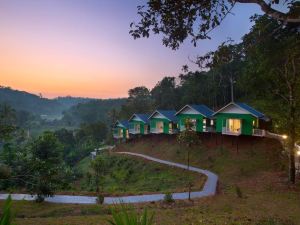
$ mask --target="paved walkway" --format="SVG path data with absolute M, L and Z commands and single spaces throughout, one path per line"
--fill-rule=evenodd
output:
M 195 167 L 190 166 L 190 170 L 196 172 L 206 175 L 207 179 L 202 191 L 191 192 L 191 198 L 198 198 L 210 196 L 215 195 L 217 186 L 218 176 L 215 174 L 207 170 L 203 170 Z M 145 195 L 128 196 L 118 197 L 105 197 L 104 204 L 125 203 L 140 203 L 145 202 L 160 201 L 164 199 L 165 194 L 147 194 Z M 45 198 L 45 202 L 60 203 L 87 204 L 96 204 L 96 197 L 88 196 L 83 196 L 61 195 L 54 195 L 56 196 Z M 120 152 L 117 154 L 125 154 L 140 157 L 145 159 L 172 166 L 184 169 L 187 169 L 187 165 L 176 163 L 155 158 L 145 155 L 136 153 L 126 152 Z M 35 200 L 35 196 L 33 196 L 26 194 L 11 194 L 13 200 L 26 200 L 31 201 Z M 174 199 L 188 199 L 188 192 L 184 192 L 180 193 L 172 193 Z M 0 199 L 6 199 L 9 194 L 0 194 Z

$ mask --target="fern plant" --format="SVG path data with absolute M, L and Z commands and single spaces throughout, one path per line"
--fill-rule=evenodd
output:
M 135 211 L 131 208 L 128 208 L 123 205 L 120 206 L 122 207 L 116 207 L 111 210 L 113 219 L 107 221 L 112 225 L 152 225 L 153 223 L 154 215 L 153 213 L 149 214 L 148 213 L 147 209 L 144 209 L 142 214 L 140 215 Z

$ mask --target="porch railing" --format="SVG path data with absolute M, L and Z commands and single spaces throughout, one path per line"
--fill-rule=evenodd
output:
M 140 130 L 133 129 L 129 129 L 129 133 L 132 134 L 140 134 Z
M 255 136 L 259 136 L 262 137 L 266 136 L 266 131 L 263 129 L 253 129 L 253 134 L 251 135 Z
M 113 134 L 113 137 L 117 139 L 122 138 L 123 138 L 123 136 L 118 134 Z
M 185 131 L 186 130 L 185 125 L 180 125 L 179 130 L 181 131 Z M 196 131 L 196 127 L 192 127 L 192 130 L 195 131 Z M 176 128 L 176 130 L 177 130 L 177 129 Z
M 150 131 L 150 133 L 154 133 L 158 134 L 159 133 L 163 133 L 163 130 L 155 128 L 151 128 Z
M 237 136 L 241 135 L 241 131 L 240 130 L 238 131 L 233 131 L 227 128 L 228 127 L 223 127 L 222 130 L 222 134 L 228 135 L 232 135 Z

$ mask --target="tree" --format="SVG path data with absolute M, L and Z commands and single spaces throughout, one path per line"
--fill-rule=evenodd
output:
M 103 184 L 104 178 L 106 171 L 106 162 L 103 156 L 99 155 L 91 162 L 91 167 L 93 171 L 94 175 L 96 188 L 96 192 L 99 193 L 100 189 L 100 188 Z M 101 189 L 103 189 L 102 187 Z
M 150 113 L 153 109 L 153 103 L 149 89 L 143 86 L 139 86 L 129 90 L 128 93 L 129 96 L 125 104 L 121 107 L 120 117 L 125 118 L 129 118 L 132 114 L 137 113 Z
M 15 123 L 16 114 L 15 116 L 15 110 L 8 105 L 6 104 L 0 104 L 0 142 L 7 140 L 11 138 L 11 134 L 16 130 Z
M 76 135 L 76 139 L 81 142 L 85 142 L 85 141 L 89 140 L 96 145 L 98 145 L 104 141 L 102 140 L 105 140 L 107 133 L 107 127 L 104 123 L 100 122 L 94 122 L 96 123 L 86 124 L 81 124 L 80 128 L 77 132 Z
M 163 109 L 175 109 L 179 103 L 177 100 L 178 100 L 177 92 L 176 87 L 175 77 L 164 77 L 161 81 L 157 83 L 155 87 L 151 90 L 151 94 L 154 100 L 156 108 L 157 107 Z
M 190 151 L 192 147 L 200 143 L 199 136 L 198 138 L 197 132 L 192 129 L 193 124 L 192 123 L 190 119 L 186 119 L 185 124 L 185 130 L 179 133 L 179 134 L 177 137 L 177 139 L 180 144 L 185 146 L 187 150 L 187 159 L 188 166 L 187 168 L 189 172 L 190 166 Z M 189 179 L 189 201 L 191 198 L 190 199 L 191 192 L 191 183 Z
M 229 40 L 224 42 L 219 46 L 217 50 L 213 52 L 209 52 L 203 56 L 198 56 L 195 63 L 202 69 L 209 70 L 208 74 L 212 76 L 213 81 L 213 85 L 218 84 L 216 88 L 220 91 L 214 91 L 215 97 L 213 107 L 226 105 L 229 102 L 234 100 L 234 93 L 233 84 L 236 83 L 239 78 L 239 76 L 242 72 L 244 61 L 244 54 L 243 49 L 241 44 L 233 44 L 233 40 Z M 218 102 L 217 98 L 222 99 L 223 97 L 223 102 L 222 100 L 220 105 Z
M 131 23 L 131 29 L 130 33 L 134 38 L 149 37 L 151 31 L 155 34 L 163 34 L 163 43 L 164 45 L 173 49 L 177 49 L 182 42 L 189 37 L 191 38 L 193 44 L 196 45 L 198 40 L 210 38 L 209 34 L 215 27 L 219 26 L 226 17 L 232 10 L 237 3 L 253 3 L 259 5 L 264 13 L 270 17 L 284 24 L 290 23 L 299 26 L 300 24 L 300 3 L 295 0 L 212 0 L 185 0 L 181 1 L 175 0 L 148 0 L 146 4 L 142 6 L 138 6 L 138 14 L 141 18 L 138 23 Z M 284 9 L 280 12 L 278 8 Z M 287 12 L 283 12 L 286 7 Z
M 55 191 L 60 187 L 62 183 L 61 179 L 61 174 L 64 169 L 62 157 L 62 148 L 61 144 L 56 137 L 53 132 L 45 132 L 31 143 L 29 147 L 29 163 L 28 167 L 30 167 L 31 174 L 30 178 L 26 181 L 27 189 L 32 193 L 37 195 L 37 201 L 43 201 L 45 197 L 53 195 Z
M 289 26 L 282 28 L 278 22 L 264 16 L 265 17 L 254 17 L 255 24 L 249 33 L 243 39 L 243 43 L 245 47 L 247 65 L 248 69 L 246 74 L 248 78 L 248 85 L 253 86 L 259 83 L 264 87 L 254 90 L 258 95 L 263 97 L 273 113 L 277 113 L 277 129 L 288 133 L 288 147 L 290 163 L 289 177 L 291 182 L 295 184 L 295 143 L 299 137 L 297 137 L 297 129 L 299 129 L 300 105 L 300 35 L 294 32 L 294 28 Z M 274 35 L 267 35 L 271 33 Z M 275 106 L 277 110 L 274 110 Z

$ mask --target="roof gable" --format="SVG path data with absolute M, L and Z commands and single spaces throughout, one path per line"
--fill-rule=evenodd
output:
M 149 118 L 150 119 L 155 117 L 156 114 L 157 115 L 159 116 L 156 116 L 156 118 L 164 118 L 170 121 L 176 122 L 177 121 L 177 117 L 175 116 L 176 112 L 175 110 L 156 110 L 154 113 L 153 112 Z
M 244 114 L 249 114 L 253 115 L 253 116 L 261 119 L 265 118 L 265 115 L 262 113 L 256 110 L 248 105 L 244 103 L 237 103 L 231 102 L 224 107 L 219 110 L 212 115 L 215 115 L 219 113 L 227 113 Z
M 129 122 L 133 120 L 137 121 L 141 121 L 145 123 L 146 123 L 150 122 L 148 120 L 149 114 L 133 114 L 129 120 Z
M 176 115 L 181 114 L 200 114 L 204 116 L 205 117 L 212 117 L 212 116 L 214 112 L 206 106 L 204 105 L 186 105 L 180 110 L 176 113 Z
M 119 119 L 115 124 L 115 126 L 119 126 L 124 128 L 127 129 L 129 128 L 129 122 L 126 120 L 119 121 Z

